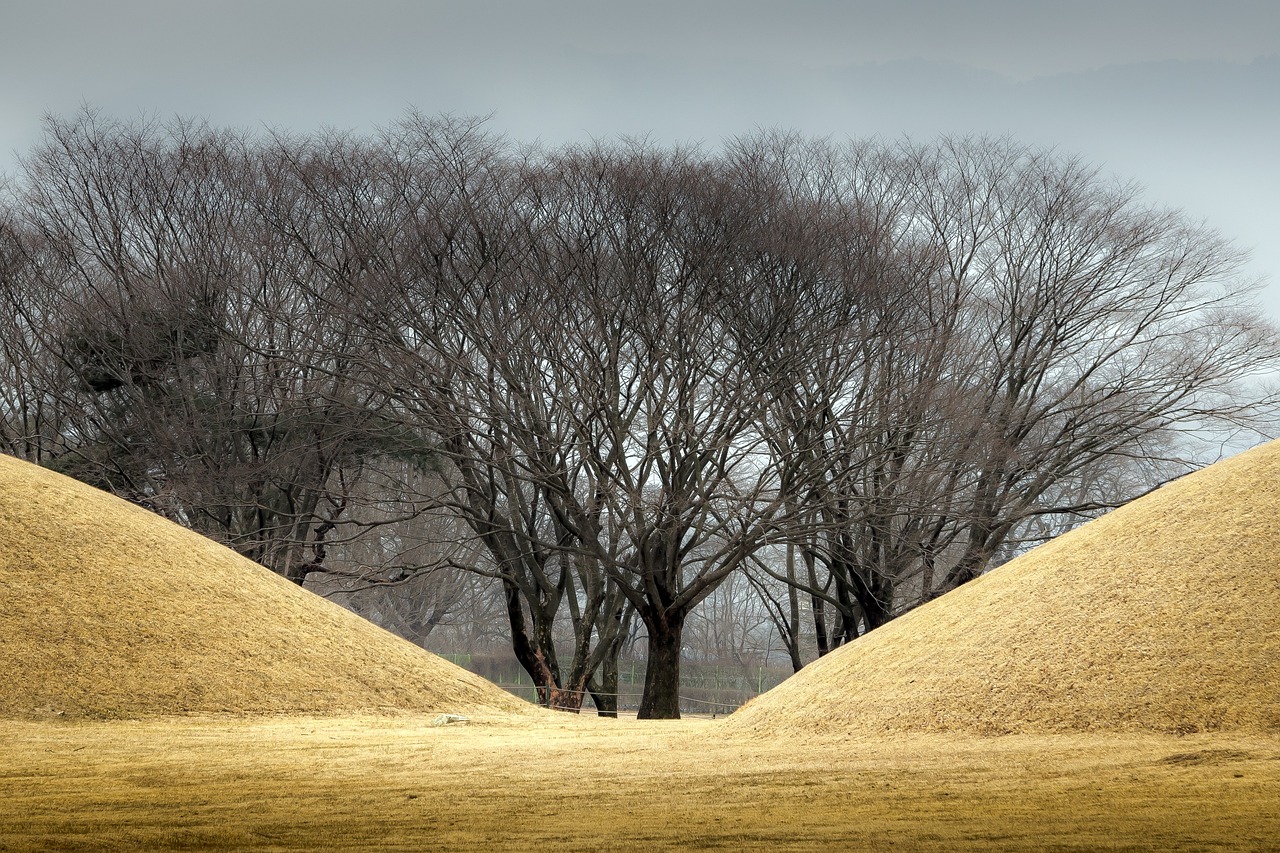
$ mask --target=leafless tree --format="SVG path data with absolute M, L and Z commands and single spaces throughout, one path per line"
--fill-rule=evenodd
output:
M 616 709 L 619 654 L 640 623 L 648 641 L 642 717 L 678 717 L 681 660 L 692 641 L 746 652 L 769 618 L 794 668 L 1022 550 L 1144 490 L 1193 463 L 1181 435 L 1246 426 L 1273 401 L 1241 385 L 1280 357 L 1274 330 L 1255 317 L 1230 244 L 1072 159 L 1001 140 L 838 144 L 767 132 L 733 141 L 720 153 L 628 141 L 547 151 L 518 148 L 471 120 L 411 116 L 375 136 L 246 137 L 191 122 L 123 124 L 87 112 L 51 122 L 0 213 L 0 447 L 102 485 L 231 545 L 296 581 L 323 587 L 419 642 L 463 609 L 487 614 L 496 593 L 516 656 L 550 707 Z
M 32 304 L 38 277 L 40 241 L 18 221 L 13 212 L 17 206 L 8 198 L 0 213 L 0 451 L 37 463 L 43 463 L 57 456 L 62 434 L 60 408 L 44 385 L 42 377 L 48 374 L 48 356 L 41 347 L 41 329 L 49 322 Z
M 767 570 L 810 594 L 819 654 L 982 572 L 1009 549 L 1134 497 L 1152 481 L 1098 476 L 1103 471 L 1179 460 L 1170 439 L 1180 431 L 1232 427 L 1266 407 L 1239 391 L 1240 381 L 1276 363 L 1275 331 L 1242 310 L 1250 293 L 1238 278 L 1240 255 L 1214 235 L 1188 225 L 1181 215 L 1142 207 L 1132 187 L 1114 185 L 1077 162 L 998 140 L 946 141 L 935 146 L 859 144 L 844 149 L 770 136 L 743 142 L 738 161 L 783 187 L 783 196 L 857 212 L 849 245 L 862 245 L 856 274 L 806 284 L 808 290 L 842 289 L 855 297 L 839 308 L 837 324 L 796 312 L 776 348 L 778 364 L 794 339 L 830 342 L 796 361 L 803 369 L 763 372 L 775 420 L 789 447 L 800 448 L 807 485 L 795 491 L 803 507 L 790 536 L 803 557 L 804 569 Z M 858 277 L 880 286 L 849 287 Z M 782 619 L 798 608 L 773 608 Z M 779 277 L 770 292 L 787 292 Z
M 70 121 L 49 120 L 45 143 L 27 158 L 20 212 L 40 254 L 19 307 L 41 353 L 42 388 L 57 399 L 64 445 L 52 465 L 111 489 L 226 543 L 299 583 L 322 559 L 325 536 L 350 508 L 349 493 L 361 476 L 373 413 L 369 400 L 357 398 L 342 352 L 353 344 L 345 318 L 318 312 L 296 280 L 307 270 L 280 237 L 263 226 L 247 188 L 254 185 L 253 158 L 243 139 L 194 124 L 116 124 L 87 111 Z
M 501 582 L 516 657 L 538 686 L 542 702 L 554 707 L 577 710 L 598 671 L 607 682 L 627 616 L 621 594 L 592 565 L 566 547 L 567 534 L 549 508 L 537 470 L 539 455 L 556 446 L 561 435 L 527 376 L 537 357 L 538 324 L 546 321 L 537 292 L 522 286 L 521 271 L 529 250 L 529 231 L 520 209 L 525 189 L 517 160 L 473 122 L 410 118 L 386 134 L 373 153 L 357 153 L 345 139 L 329 139 L 301 148 L 282 142 L 277 156 L 319 220 L 295 224 L 294 210 L 280 211 L 281 227 L 321 269 L 330 309 L 357 318 L 370 343 L 362 359 L 372 387 L 389 402 L 387 410 L 401 429 L 397 439 L 438 459 L 445 490 L 419 498 L 461 520 L 488 556 L 472 563 L 471 570 Z M 563 665 L 555 640 L 556 625 L 566 611 L 575 625 L 573 644 Z M 599 706 L 614 692 L 602 684 L 597 691 Z
M 572 546 L 594 560 L 623 593 L 647 628 L 648 664 L 640 717 L 678 717 L 683 628 L 690 613 L 764 543 L 783 504 L 774 456 L 756 418 L 759 401 L 737 338 L 726 325 L 723 309 L 737 285 L 735 266 L 759 209 L 755 201 L 739 192 L 719 167 L 699 152 L 657 150 L 642 144 L 572 150 L 549 164 L 556 196 L 544 191 L 534 211 L 543 228 L 534 270 L 545 315 L 556 319 L 541 342 L 539 365 L 552 418 L 567 427 L 559 459 L 536 477 L 559 523 L 571 534 Z

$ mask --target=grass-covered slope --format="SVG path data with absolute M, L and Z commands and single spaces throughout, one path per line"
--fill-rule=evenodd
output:
M 481 679 L 402 640 L 200 536 L 105 493 L 39 467 L 0 454 L 0 717 L 84 716 L 125 717 L 186 713 L 339 713 L 392 710 L 467 713 L 517 711 L 528 706 Z
M 977 733 L 1099 731 L 1199 731 L 1280 732 L 1280 442 L 1273 442 L 1191 474 L 1041 547 L 963 587 L 913 611 L 816 662 L 730 717 L 730 728 L 775 735 L 937 731 Z

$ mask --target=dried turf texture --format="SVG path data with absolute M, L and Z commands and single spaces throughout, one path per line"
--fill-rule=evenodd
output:
M 928 734 L 831 744 L 730 736 L 712 721 L 609 720 L 548 714 L 518 720 L 436 727 L 426 718 L 170 718 L 133 722 L 0 722 L 0 851 L 250 850 L 271 851 L 823 850 L 994 851 L 1275 850 L 1280 826 L 1280 738 L 1229 734 L 1016 736 L 992 739 Z
M 518 713 L 529 707 L 487 682 L 400 639 L 202 537 L 103 492 L 11 457 L 0 458 L 0 717 L 135 717 L 195 713 L 333 713 L 405 711 L 480 714 Z
M 730 717 L 729 729 L 773 736 L 835 736 L 884 732 L 965 732 L 979 734 L 1075 732 L 1280 732 L 1280 442 L 1272 442 L 1187 476 L 1043 546 L 823 658 Z

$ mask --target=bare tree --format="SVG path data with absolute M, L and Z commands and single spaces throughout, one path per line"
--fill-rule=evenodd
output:
M 236 548 L 297 582 L 322 559 L 324 538 L 350 506 L 350 489 L 361 476 L 370 427 L 377 419 L 371 400 L 357 398 L 345 352 L 353 345 L 351 328 L 341 316 L 324 315 L 296 284 L 303 267 L 280 238 L 262 225 L 247 187 L 255 185 L 254 162 L 243 139 L 190 123 L 127 125 L 105 121 L 87 110 L 73 121 L 48 121 L 46 142 L 24 161 L 26 179 L 21 210 L 40 253 L 20 309 L 41 350 L 42 388 L 58 398 L 64 445 L 51 464 L 137 501 Z
M 321 269 L 331 309 L 358 319 L 370 343 L 362 359 L 372 384 L 401 428 L 400 440 L 430 451 L 447 487 L 441 492 L 415 497 L 460 519 L 488 554 L 469 569 L 501 582 L 516 656 L 549 706 L 577 710 L 598 670 L 616 680 L 617 639 L 625 633 L 627 609 L 617 589 L 589 562 L 565 547 L 568 535 L 550 509 L 537 476 L 540 455 L 554 451 L 562 436 L 529 379 L 542 312 L 537 293 L 520 285 L 531 237 L 520 207 L 525 187 L 516 161 L 475 123 L 410 118 L 384 136 L 375 153 L 355 154 L 344 139 L 331 139 L 302 150 L 283 143 L 278 160 L 289 165 L 291 179 L 319 215 L 317 222 L 294 223 L 292 210 L 280 211 L 282 228 Z M 556 625 L 567 610 L 575 630 L 565 663 L 555 642 Z
M 1112 185 L 1075 161 L 993 140 L 945 142 L 933 147 L 856 144 L 844 151 L 776 138 L 748 141 L 737 156 L 802 200 L 846 207 L 860 216 L 860 274 L 881 285 L 852 289 L 835 325 L 794 312 L 774 363 L 803 365 L 802 370 L 761 371 L 773 403 L 770 412 L 790 447 L 799 448 L 807 484 L 796 492 L 804 507 L 789 535 L 803 556 L 804 571 L 768 569 L 810 594 L 819 653 L 878 625 L 902 610 L 976 576 L 1001 555 L 1035 538 L 1035 531 L 1059 530 L 1150 488 L 1150 479 L 1100 478 L 1098 472 L 1178 458 L 1169 440 L 1180 431 L 1231 427 L 1264 408 L 1238 392 L 1240 381 L 1276 362 L 1275 332 L 1242 310 L 1250 292 L 1235 275 L 1241 257 L 1217 236 L 1189 226 L 1180 215 L 1141 207 L 1132 187 Z M 797 337 L 830 343 L 790 363 L 781 356 Z M 783 621 L 798 609 L 774 607 Z M 808 289 L 833 288 L 815 280 Z
M 552 421 L 567 426 L 558 454 L 542 454 L 536 478 L 558 521 L 571 536 L 568 545 L 594 561 L 625 596 L 647 628 L 648 662 L 641 718 L 679 716 L 679 678 L 683 631 L 688 615 L 764 542 L 782 503 L 773 457 L 755 419 L 758 397 L 721 312 L 754 207 L 702 154 L 634 146 L 576 150 L 552 162 L 555 196 L 546 191 L 538 200 L 535 220 L 545 225 L 534 271 L 543 316 L 553 318 L 540 342 L 538 364 Z
M 62 440 L 61 409 L 43 381 L 50 371 L 50 356 L 42 347 L 42 330 L 52 321 L 38 309 L 38 287 L 41 241 L 18 221 L 13 212 L 17 206 L 10 201 L 0 211 L 0 451 L 39 464 L 57 457 Z
M 641 717 L 678 717 L 685 636 L 743 654 L 769 618 L 795 668 L 1021 550 L 1131 497 L 1194 462 L 1180 435 L 1246 426 L 1273 402 L 1241 385 L 1280 358 L 1274 330 L 1254 317 L 1232 246 L 1074 160 L 1001 140 L 835 144 L 772 132 L 732 141 L 722 155 L 633 141 L 545 151 L 517 148 L 470 120 L 410 117 L 370 139 L 331 133 L 259 140 L 189 122 L 119 124 L 86 111 L 71 121 L 52 120 L 0 216 L 0 446 L 111 489 L 222 541 L 294 580 L 324 587 L 417 641 L 497 594 L 515 656 L 550 707 L 616 709 L 619 655 L 639 622 L 649 649 Z

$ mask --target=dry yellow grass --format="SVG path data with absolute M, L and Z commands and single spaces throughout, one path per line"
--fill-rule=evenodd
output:
M 728 722 L 730 729 L 775 737 L 903 732 L 1035 733 L 1054 732 L 1280 732 L 1280 442 L 1273 442 L 1191 474 L 1041 547 L 825 657 L 736 713 Z
M 1084 735 L 983 738 L 949 735 L 902 736 L 832 745 L 728 736 L 723 722 L 606 720 L 547 713 L 516 721 L 436 727 L 408 717 L 354 718 L 163 719 L 64 723 L 0 722 L 0 849 L 83 851 L 154 849 L 257 850 L 812 850 L 1268 850 L 1280 844 L 1280 738 L 1254 735 Z
M 200 538 L 90 488 L 0 456 L 0 819 L 0 850 L 383 850 L 567 849 L 1280 850 L 1280 741 L 1276 508 L 1280 447 L 1268 446 L 1184 479 L 886 627 L 810 668 L 727 721 L 645 722 L 574 717 L 534 709 Z M 435 726 L 435 712 L 467 712 L 473 722 Z
M 481 679 L 386 632 L 208 540 L 105 493 L 30 464 L 0 454 L 0 717 L 124 717 L 196 713 L 343 713 L 387 710 L 476 714 L 524 713 L 528 706 Z

